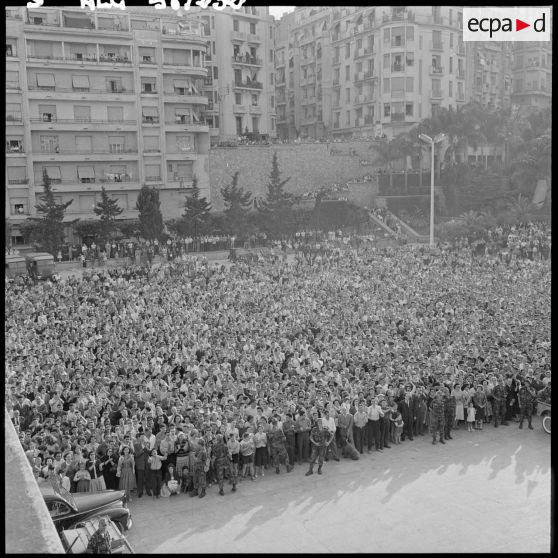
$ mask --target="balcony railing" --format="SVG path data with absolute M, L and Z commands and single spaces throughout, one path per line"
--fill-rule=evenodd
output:
M 26 56 L 28 61 L 41 60 L 49 60 L 57 63 L 78 64 L 132 64 L 132 60 L 125 56 L 121 56 L 109 57 L 104 55 L 100 55 L 98 60 L 95 56 L 89 56 L 81 58 L 78 58 L 74 56 L 65 57 L 35 54 Z
M 20 13 L 19 13 L 15 10 L 6 9 L 5 11 L 6 13 L 6 17 L 9 19 L 13 19 L 22 20 L 23 18 Z
M 237 88 L 252 89 L 256 89 L 260 90 L 263 89 L 263 84 L 259 82 L 255 81 L 238 82 L 234 81 L 236 82 L 233 82 L 233 87 Z
M 157 95 L 159 92 L 159 91 L 155 89 L 150 89 L 152 90 L 141 90 L 140 94 L 141 93 L 143 95 L 149 95 L 153 94 Z
M 430 98 L 436 99 L 440 99 L 443 97 L 443 93 L 442 90 L 432 90 L 430 93 Z
M 392 89 L 391 93 L 391 97 L 394 98 L 404 98 L 405 96 L 405 90 L 403 89 Z
M 159 124 L 159 117 L 147 117 L 149 118 L 143 117 L 142 120 L 142 124 Z
M 392 21 L 392 22 L 403 21 L 403 20 L 414 21 L 415 17 L 413 11 L 403 11 L 401 12 L 393 12 L 390 14 L 383 14 L 382 20 L 384 23 Z
M 458 70 L 457 74 L 457 78 L 460 79 L 465 79 L 465 72 L 462 70 Z
M 431 41 L 430 45 L 430 49 L 433 50 L 444 50 L 444 45 L 443 41 Z
M 239 104 L 234 104 L 233 107 L 233 112 L 240 113 L 246 113 L 248 109 L 247 108 L 245 105 Z
M 126 125 L 130 125 L 137 124 L 137 121 L 133 120 L 93 120 L 84 118 L 78 119 L 62 119 L 55 117 L 49 119 L 41 118 L 31 118 L 29 122 L 36 123 L 48 123 L 71 124 L 103 124 Z
M 6 153 L 10 154 L 14 154 L 25 153 L 25 149 L 24 149 L 23 145 L 15 146 L 6 145 Z
M 364 119 L 364 123 L 367 124 L 373 124 L 374 122 L 374 120 L 372 116 L 365 116 Z
M 165 121 L 166 126 L 167 125 L 181 125 L 191 127 L 195 127 L 202 128 L 208 126 L 208 124 L 203 120 L 196 122 L 192 120 L 182 121 L 171 120 L 169 121 Z
M 6 121 L 9 122 L 22 122 L 22 113 L 18 112 L 8 112 L 10 113 L 6 113 Z
M 394 72 L 400 72 L 404 71 L 404 67 L 403 64 L 393 64 L 391 68 L 391 71 Z
M 247 54 L 243 56 L 232 56 L 232 62 L 234 63 L 248 65 L 258 66 L 262 66 L 263 62 L 261 58 L 252 56 Z
M 138 154 L 138 147 L 134 148 L 123 149 L 93 150 L 88 151 L 72 149 L 56 150 L 34 152 L 33 155 L 36 156 L 42 155 L 49 156 L 53 154 L 62 155 L 85 155 L 108 154 L 112 154 L 116 155 L 121 154 Z
M 431 74 L 442 74 L 443 72 L 443 67 L 441 66 L 431 66 L 430 71 Z
M 19 185 L 28 184 L 29 180 L 28 178 L 22 178 L 18 179 L 8 179 L 8 184 L 17 185 Z
M 375 75 L 375 71 L 374 70 L 364 71 L 364 79 L 370 79 L 376 77 Z
M 21 90 L 19 83 L 13 82 L 6 82 L 6 88 L 9 89 Z
M 30 91 L 52 91 L 64 93 L 77 93 L 100 94 L 118 94 L 133 95 L 134 91 L 123 87 L 115 89 L 107 89 L 85 88 L 78 88 L 74 87 L 70 88 L 51 87 L 47 86 L 44 87 L 40 86 L 29 86 L 28 89 Z
M 405 113 L 392 113 L 391 116 L 391 122 L 397 122 L 404 121 L 405 119 Z
M 146 182 L 154 182 L 161 181 L 161 176 L 146 176 L 145 179 Z

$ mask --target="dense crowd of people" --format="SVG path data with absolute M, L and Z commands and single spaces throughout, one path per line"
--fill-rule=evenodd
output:
M 324 459 L 358 458 L 366 452 L 392 450 L 430 432 L 434 443 L 448 443 L 454 428 L 482 429 L 485 424 L 530 423 L 537 397 L 550 401 L 550 262 L 515 253 L 511 261 L 496 259 L 488 266 L 489 255 L 472 258 L 469 247 L 455 247 L 433 252 L 412 246 L 381 250 L 363 239 L 340 239 L 334 235 L 314 240 L 310 258 L 299 235 L 295 259 L 262 254 L 255 263 L 212 264 L 184 253 L 164 267 L 132 266 L 121 269 L 101 269 L 83 276 L 29 286 L 5 282 L 6 407 L 37 478 L 74 491 L 93 491 L 105 488 L 124 489 L 130 498 L 185 493 L 203 498 L 209 485 L 217 484 L 222 495 L 227 480 L 235 492 L 240 482 L 309 463 L 306 474 L 321 473 Z M 515 229 L 520 239 L 531 234 L 534 226 Z

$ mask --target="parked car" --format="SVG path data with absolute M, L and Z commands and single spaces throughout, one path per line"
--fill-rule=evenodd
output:
M 28 272 L 30 275 L 39 278 L 46 278 L 51 277 L 54 272 L 54 258 L 51 254 L 44 252 L 31 252 L 25 254 Z
M 94 533 L 99 529 L 99 520 L 104 517 L 107 523 L 107 532 L 111 540 L 111 554 L 133 554 L 134 552 L 126 538 L 120 531 L 116 524 L 108 517 L 104 516 L 95 516 L 93 518 L 78 522 L 68 528 L 61 531 L 60 536 L 64 549 L 69 554 L 81 554 L 86 553 L 89 542 Z
M 54 524 L 58 531 L 69 528 L 79 522 L 99 516 L 108 516 L 119 528 L 122 533 L 132 527 L 131 513 L 127 506 L 125 491 L 109 490 L 87 493 L 70 493 L 62 487 L 55 487 L 50 484 L 42 483 L 40 488 Z

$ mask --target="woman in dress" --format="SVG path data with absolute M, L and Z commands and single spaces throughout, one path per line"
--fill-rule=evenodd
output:
M 454 384 L 454 390 L 453 394 L 455 398 L 456 402 L 455 428 L 458 429 L 460 425 L 460 421 L 465 421 L 465 416 L 464 412 L 465 408 L 464 403 L 464 395 L 459 384 Z
M 74 480 L 77 484 L 76 485 L 76 492 L 89 492 L 89 489 L 91 478 L 89 471 L 86 469 L 86 465 L 85 461 L 81 461 L 79 465 L 79 469 L 74 476 Z
M 95 452 L 91 451 L 89 455 L 89 458 L 86 465 L 91 477 L 90 488 L 90 492 L 96 492 L 106 490 L 106 484 L 102 473 L 103 465 L 99 458 L 97 457 Z
M 121 451 L 121 455 L 118 461 L 116 476 L 119 478 L 119 490 L 123 490 L 126 492 L 127 500 L 131 502 L 131 491 L 136 488 L 135 471 L 135 462 L 134 457 L 131 455 L 129 446 L 124 446 Z

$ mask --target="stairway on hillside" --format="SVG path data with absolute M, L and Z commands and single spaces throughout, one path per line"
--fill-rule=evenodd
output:
M 407 237 L 409 241 L 413 242 L 424 243 L 429 243 L 429 235 L 423 235 L 414 230 L 413 228 L 392 212 L 386 209 L 387 212 L 391 219 L 399 224 L 401 228 L 401 232 Z

